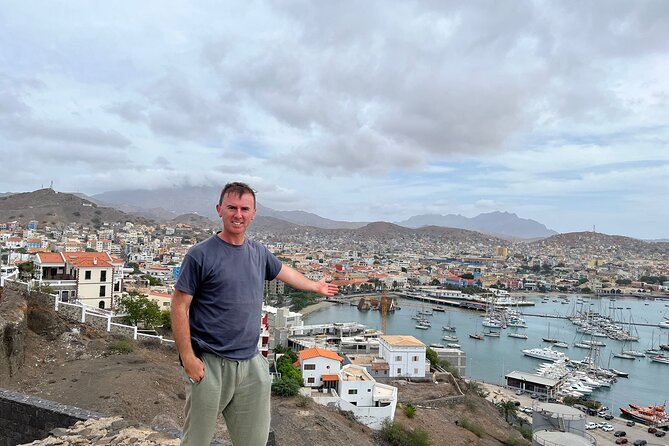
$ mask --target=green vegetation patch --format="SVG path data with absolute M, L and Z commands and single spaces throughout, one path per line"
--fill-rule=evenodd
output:
M 108 347 L 108 351 L 112 353 L 119 354 L 128 354 L 134 352 L 135 346 L 133 342 L 129 340 L 118 340 L 111 342 Z
M 459 425 L 473 433 L 478 437 L 482 438 L 485 433 L 485 429 L 481 425 L 477 423 L 472 421 L 465 417 L 464 417 L 459 420 Z
M 400 425 L 387 419 L 384 423 L 381 431 L 384 439 L 392 446 L 429 446 L 430 444 L 429 436 L 427 432 L 419 428 L 412 430 L 407 429 Z

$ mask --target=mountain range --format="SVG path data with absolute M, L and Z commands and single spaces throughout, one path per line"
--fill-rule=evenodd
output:
M 408 246 L 415 243 L 422 246 L 441 243 L 446 239 L 457 249 L 469 249 L 473 246 L 494 246 L 517 242 L 542 252 L 576 252 L 580 255 L 600 255 L 603 249 L 611 256 L 622 259 L 627 258 L 632 253 L 653 257 L 669 257 L 669 243 L 643 241 L 627 237 L 590 232 L 558 234 L 532 241 L 527 239 L 522 240 L 467 229 L 429 225 L 412 228 L 388 222 L 373 222 L 354 228 L 324 228 L 313 225 L 305 225 L 266 215 L 257 215 L 250 232 L 261 231 L 267 237 L 298 242 L 306 237 L 327 238 L 353 242 L 359 246 L 377 243 Z M 49 188 L 25 193 L 8 194 L 0 197 L 0 222 L 16 220 L 23 226 L 30 220 L 36 220 L 41 225 L 57 226 L 74 222 L 91 227 L 98 227 L 104 222 L 122 222 L 129 221 L 141 224 L 170 223 L 186 222 L 198 228 L 211 230 L 220 227 L 220 219 L 206 217 L 197 213 L 184 213 L 168 220 L 127 214 L 123 211 L 94 202 L 83 196 L 59 192 Z M 280 215 L 286 215 L 291 218 L 308 217 L 319 223 L 321 218 L 304 212 L 289 212 L 273 211 Z M 512 222 L 519 217 L 505 213 L 492 213 L 473 220 L 479 224 L 487 218 L 500 215 Z M 167 214 L 171 216 L 175 212 L 153 207 Z M 412 224 L 426 223 L 418 219 L 414 219 Z M 129 206 L 140 210 L 136 202 Z M 331 220 L 327 220 L 328 224 L 337 224 Z
M 193 213 L 218 220 L 214 207 L 221 190 L 215 187 L 182 187 L 151 190 L 111 191 L 92 196 L 91 199 L 100 204 L 110 205 L 130 213 L 160 219 L 173 218 L 180 214 Z M 547 237 L 558 233 L 535 221 L 519 217 L 515 214 L 504 212 L 490 212 L 470 218 L 459 215 L 422 215 L 414 216 L 406 220 L 394 223 L 400 226 L 414 229 L 426 226 L 438 226 L 464 229 L 481 232 L 505 238 L 514 238 L 527 239 Z M 331 220 L 302 210 L 286 211 L 278 211 L 258 203 L 258 216 L 271 217 L 295 224 L 326 229 L 354 229 L 366 226 L 370 222 L 354 222 Z

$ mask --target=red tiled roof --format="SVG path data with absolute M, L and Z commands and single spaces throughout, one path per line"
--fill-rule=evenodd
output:
M 67 252 L 63 254 L 67 261 L 72 264 L 79 267 L 111 267 L 112 258 L 108 253 L 104 252 Z
M 323 381 L 325 382 L 332 381 L 337 381 L 339 380 L 339 376 L 335 374 L 330 374 L 332 375 L 323 375 L 321 376 Z
M 61 253 L 41 252 L 37 254 L 39 262 L 43 264 L 48 263 L 66 263 Z
M 338 361 L 342 361 L 344 359 L 335 352 L 317 347 L 306 349 L 299 352 L 299 360 L 302 361 L 313 358 L 318 357 L 323 357 L 331 359 Z

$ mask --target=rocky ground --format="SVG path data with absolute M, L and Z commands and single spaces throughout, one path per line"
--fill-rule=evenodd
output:
M 179 429 L 183 420 L 182 412 L 185 396 L 184 388 L 176 353 L 165 346 L 146 344 L 134 344 L 134 351 L 127 353 L 114 353 L 110 348 L 117 339 L 93 329 L 84 324 L 74 324 L 62 319 L 53 311 L 41 308 L 31 308 L 26 343 L 25 364 L 6 387 L 16 391 L 134 421 L 167 429 Z M 411 429 L 420 428 L 427 432 L 432 445 L 499 445 L 510 439 L 520 440 L 520 434 L 506 424 L 493 405 L 481 398 L 469 395 L 464 403 L 436 409 L 421 408 L 420 402 L 455 394 L 456 390 L 449 384 L 393 382 L 398 386 L 401 401 L 413 403 L 419 407 L 414 418 L 408 418 L 401 409 L 397 410 L 396 422 Z M 292 398 L 272 398 L 272 423 L 277 445 L 306 446 L 340 444 L 352 446 L 387 445 L 379 433 L 360 425 L 345 414 L 298 397 Z M 483 426 L 484 433 L 480 438 L 461 426 L 464 418 Z M 223 440 L 227 438 L 224 423 L 222 419 L 217 437 Z

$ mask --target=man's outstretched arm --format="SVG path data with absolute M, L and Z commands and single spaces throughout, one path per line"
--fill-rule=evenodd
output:
M 290 286 L 297 289 L 314 292 L 326 296 L 332 296 L 338 293 L 338 286 L 326 282 L 324 278 L 319 281 L 315 281 L 311 280 L 293 268 L 284 264 L 276 278 L 284 282 Z

